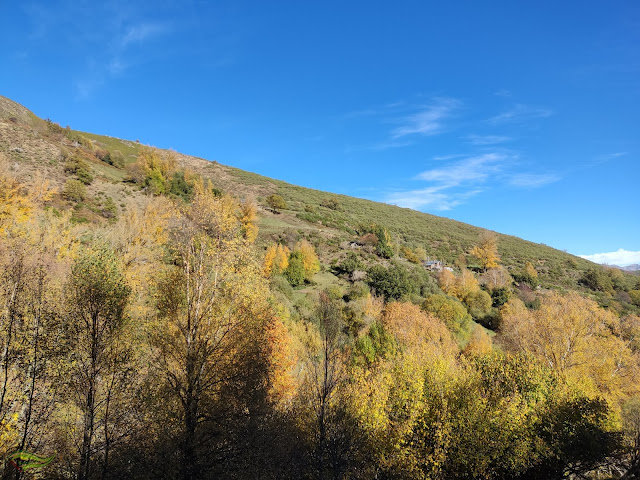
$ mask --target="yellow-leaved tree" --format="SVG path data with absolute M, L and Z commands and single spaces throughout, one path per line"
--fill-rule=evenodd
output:
M 448 270 L 442 270 L 438 275 L 438 282 L 440 287 L 444 293 L 450 296 L 457 296 L 457 286 L 456 277 L 452 271 Z
M 593 301 L 585 298 L 574 292 L 563 295 L 553 291 L 542 296 L 540 308 L 529 311 L 519 299 L 512 299 L 501 308 L 502 323 L 501 341 L 512 350 L 532 353 L 545 365 L 553 369 L 560 378 L 571 384 L 578 385 L 584 391 L 593 395 L 602 395 L 610 400 L 617 401 L 637 391 L 638 368 L 628 343 L 614 332 L 620 331 L 619 319 L 611 312 L 600 307 Z
M 410 303 L 392 302 L 385 307 L 380 326 L 373 324 L 369 334 L 373 334 L 372 340 L 379 350 L 384 343 L 397 345 L 397 348 L 383 349 L 386 353 L 369 365 L 351 367 L 349 374 L 349 383 L 345 390 L 345 402 L 349 412 L 357 422 L 364 447 L 360 449 L 364 457 L 355 459 L 361 464 L 365 478 L 373 478 L 381 470 L 391 478 L 425 478 L 422 469 L 432 469 L 428 464 L 441 462 L 448 440 L 445 431 L 440 439 L 445 445 L 439 445 L 427 455 L 417 456 L 414 447 L 416 440 L 412 433 L 419 428 L 426 406 L 427 396 L 444 395 L 443 388 L 453 380 L 457 369 L 455 360 L 458 350 L 453 337 L 443 322 Z M 429 428 L 438 429 L 439 425 L 434 424 Z
M 495 268 L 499 265 L 500 259 L 497 247 L 497 237 L 495 233 L 487 231 L 483 231 L 479 237 L 479 244 L 473 247 L 470 252 L 472 256 L 476 257 L 480 264 L 481 268 L 485 271 L 490 268 Z
M 265 257 L 263 268 L 264 276 L 269 277 L 275 275 L 281 274 L 285 271 L 289 264 L 289 259 L 290 249 L 285 245 L 279 244 L 275 244 L 268 247 Z
M 316 273 L 320 270 L 320 265 L 319 260 L 314 247 L 311 243 L 306 240 L 301 240 L 295 247 L 294 251 L 299 251 L 301 254 L 306 278 L 309 279 Z
M 170 245 L 174 258 L 172 265 L 167 266 L 157 283 L 157 301 L 158 315 L 151 332 L 157 355 L 160 376 L 166 380 L 167 398 L 174 408 L 175 439 L 179 447 L 181 476 L 185 478 L 202 478 L 214 466 L 204 458 L 217 457 L 225 451 L 228 437 L 242 428 L 250 430 L 250 426 L 238 421 L 255 422 L 255 416 L 245 414 L 260 408 L 256 405 L 269 397 L 269 373 L 272 369 L 267 356 L 279 346 L 274 344 L 284 337 L 281 327 L 274 323 L 275 316 L 267 298 L 267 289 L 253 253 L 251 241 L 246 235 L 237 203 L 229 196 L 216 197 L 204 182 L 196 183 L 192 204 L 183 207 L 182 215 L 174 220 Z

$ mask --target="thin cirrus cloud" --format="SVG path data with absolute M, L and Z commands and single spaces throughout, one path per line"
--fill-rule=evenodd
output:
M 536 188 L 559 181 L 561 177 L 555 174 L 545 174 L 525 173 L 520 174 L 513 174 L 508 177 L 508 182 L 512 187 Z
M 523 123 L 531 120 L 550 117 L 554 114 L 553 110 L 547 108 L 543 108 L 520 104 L 516 104 L 510 109 L 495 116 L 488 119 L 487 123 L 495 125 L 513 123 Z
M 107 81 L 118 77 L 135 64 L 135 55 L 130 55 L 135 48 L 143 48 L 148 42 L 169 34 L 172 30 L 171 25 L 166 23 L 139 22 L 120 28 L 116 35 L 116 40 L 98 56 L 106 57 L 108 60 L 99 61 L 91 56 L 89 66 L 79 78 L 75 79 L 73 83 L 77 99 L 83 100 L 89 98 L 96 90 L 104 85 Z
M 447 98 L 436 100 L 434 103 L 423 108 L 418 111 L 397 120 L 400 125 L 391 131 L 391 138 L 396 139 L 413 135 L 418 135 L 425 136 L 434 135 L 442 132 L 444 128 L 444 120 L 450 117 L 460 105 L 460 101 L 455 99 Z
M 463 203 L 470 198 L 480 193 L 483 189 L 476 189 L 464 192 L 442 192 L 444 187 L 438 186 L 400 192 L 396 192 L 389 194 L 386 201 L 391 204 L 416 210 L 429 209 L 440 211 L 445 211 L 450 210 Z
M 507 136 L 493 135 L 482 135 L 472 134 L 465 137 L 468 143 L 478 146 L 484 146 L 495 145 L 504 143 L 508 142 L 512 140 L 512 138 Z
M 121 47 L 124 48 L 132 44 L 143 42 L 165 34 L 170 32 L 170 27 L 168 24 L 158 23 L 152 23 L 147 22 L 136 25 L 129 26 L 122 35 L 120 42 Z
M 579 256 L 595 263 L 622 266 L 627 266 L 633 264 L 640 264 L 640 251 L 629 251 L 624 249 L 620 249 L 614 252 L 602 253 L 587 255 L 581 255 Z
M 418 210 L 425 209 L 444 211 L 453 209 L 484 190 L 484 185 L 492 174 L 496 174 L 502 170 L 505 163 L 508 159 L 507 155 L 496 153 L 490 153 L 481 155 L 468 157 L 450 163 L 441 167 L 428 170 L 417 175 L 414 179 L 430 182 L 429 187 L 395 192 L 388 194 L 385 201 L 399 206 Z
M 424 171 L 417 175 L 417 179 L 434 182 L 446 187 L 451 187 L 460 185 L 466 183 L 484 183 L 490 175 L 495 173 L 501 170 L 505 161 L 508 157 L 503 154 L 491 153 L 469 157 L 440 168 Z
M 419 173 L 413 180 L 428 182 L 428 187 L 394 192 L 387 195 L 385 201 L 402 207 L 411 208 L 419 210 L 424 209 L 447 211 L 464 203 L 469 199 L 490 188 L 499 184 L 507 184 L 511 186 L 522 188 L 538 188 L 561 179 L 556 174 L 523 173 L 512 173 L 518 156 L 512 154 L 492 152 L 480 155 L 470 156 L 460 159 L 456 156 L 443 157 L 451 161 L 443 166 Z

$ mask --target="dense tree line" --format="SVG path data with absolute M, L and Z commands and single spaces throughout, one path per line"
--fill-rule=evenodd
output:
M 256 249 L 255 209 L 218 192 L 198 178 L 185 187 L 169 162 L 148 155 L 139 177 L 152 192 L 175 189 L 182 201 L 150 196 L 144 204 L 104 228 L 71 223 L 70 214 L 45 208 L 55 192 L 41 179 L 26 187 L 4 172 L 0 173 L 0 456 L 7 460 L 17 450 L 54 458 L 48 465 L 31 468 L 19 460 L 3 463 L 3 478 L 60 478 L 97 479 L 135 478 L 450 479 L 527 479 L 580 478 L 597 473 L 603 478 L 633 478 L 640 468 L 640 407 L 638 390 L 640 319 L 631 315 L 621 317 L 574 293 L 541 292 L 535 310 L 509 294 L 508 274 L 499 267 L 492 237 L 473 254 L 484 257 L 480 279 L 468 270 L 442 273 L 437 285 L 427 273 L 393 264 L 370 268 L 367 280 L 377 297 L 362 283 L 345 294 L 329 289 L 313 295 L 303 307 L 293 308 L 290 292 L 273 287 L 282 274 L 289 289 L 311 279 L 321 266 L 310 242 L 270 246 L 265 255 Z M 476 323 L 499 319 L 496 336 Z M 376 230 L 382 244 L 392 245 L 386 231 Z M 344 272 L 361 268 L 352 257 Z M 532 266 L 526 273 L 532 283 L 536 273 Z

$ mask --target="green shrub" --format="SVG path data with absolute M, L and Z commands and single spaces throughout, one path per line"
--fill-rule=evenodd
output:
M 76 172 L 76 176 L 83 184 L 87 185 L 91 184 L 94 178 L 92 174 L 90 173 L 88 169 L 80 169 Z
M 507 287 L 495 288 L 491 293 L 492 303 L 492 307 L 500 307 L 506 303 L 509 299 L 511 295 L 510 291 Z
M 65 182 L 62 193 L 62 197 L 70 201 L 79 202 L 83 201 L 86 197 L 86 188 L 80 180 L 70 179 Z
M 283 197 L 277 194 L 271 194 L 266 200 L 267 205 L 273 210 L 277 212 L 278 211 L 283 209 L 287 209 L 287 205 Z
M 320 205 L 326 208 L 328 208 L 332 210 L 339 210 L 340 208 L 340 204 L 338 200 L 333 198 L 326 198 L 321 201 Z
M 167 187 L 165 178 L 159 170 L 153 168 L 148 174 L 145 179 L 144 184 L 151 193 L 155 195 L 159 195 L 167 193 Z
M 346 296 L 348 301 L 356 300 L 357 299 L 366 297 L 370 292 L 370 290 L 367 284 L 363 282 L 355 282 L 349 289 Z
M 349 252 L 344 260 L 334 267 L 333 269 L 336 274 L 340 274 L 351 275 L 355 271 L 364 269 L 364 265 L 360 256 L 353 252 Z
M 117 216 L 117 207 L 115 203 L 111 197 L 107 197 L 107 198 L 102 208 L 101 212 L 103 217 L 111 219 L 115 219 Z
M 423 310 L 434 315 L 443 321 L 448 328 L 455 334 L 459 341 L 469 337 L 472 322 L 472 318 L 463 304 L 454 298 L 436 294 L 433 294 L 428 296 L 422 305 Z
M 190 201 L 193 191 L 193 185 L 186 181 L 184 174 L 184 171 L 178 171 L 173 174 L 169 190 L 171 194 L 181 198 L 186 201 Z
M 81 158 L 77 156 L 73 156 L 66 161 L 64 167 L 64 172 L 69 173 L 76 175 L 77 179 L 81 181 L 83 184 L 88 185 L 93 181 L 94 177 L 90 172 L 89 165 Z
M 331 284 L 326 288 L 326 292 L 329 297 L 330 298 L 334 300 L 339 300 L 343 298 L 344 294 L 343 290 L 341 286 L 336 284 Z
M 489 313 L 492 305 L 492 300 L 490 295 L 485 290 L 477 290 L 470 293 L 465 297 L 464 302 L 467 307 L 470 314 L 476 320 L 485 316 Z
M 390 267 L 386 268 L 380 265 L 376 265 L 369 269 L 367 283 L 375 290 L 376 294 L 384 296 L 386 300 L 397 300 L 418 292 L 418 288 L 412 282 L 408 270 L 401 265 L 395 264 Z
M 118 150 L 114 150 L 116 151 L 111 152 L 109 156 L 109 160 L 108 163 L 117 168 L 123 168 L 125 165 L 125 158 L 123 154 L 123 153 Z
M 375 322 L 369 328 L 366 334 L 359 337 L 355 343 L 353 355 L 353 360 L 356 365 L 370 365 L 381 359 L 392 357 L 397 350 L 397 345 L 394 336 L 386 331 L 381 323 Z
M 293 287 L 298 286 L 303 284 L 305 279 L 305 272 L 303 259 L 300 251 L 295 251 L 290 254 L 288 267 L 284 270 L 284 276 Z
M 594 291 L 599 291 L 610 294 L 613 293 L 613 285 L 610 277 L 600 270 L 592 268 L 585 272 L 578 283 Z

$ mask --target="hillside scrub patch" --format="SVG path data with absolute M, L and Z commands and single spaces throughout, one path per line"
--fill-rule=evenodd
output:
M 86 189 L 83 183 L 78 180 L 70 179 L 65 182 L 62 193 L 63 198 L 70 201 L 76 202 L 80 202 L 85 199 L 87 194 Z
M 287 205 L 283 197 L 277 194 L 273 194 L 268 196 L 266 200 L 267 205 L 275 212 L 277 213 L 281 210 L 287 209 Z

